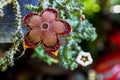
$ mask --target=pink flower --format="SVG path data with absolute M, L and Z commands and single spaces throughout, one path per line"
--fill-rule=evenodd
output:
M 24 16 L 23 21 L 24 26 L 28 28 L 29 29 L 27 33 L 25 34 L 24 38 L 24 42 L 25 48 L 34 48 L 38 46 L 40 44 L 42 44 L 46 52 L 47 51 L 49 53 L 51 53 L 55 55 L 56 56 L 57 56 L 59 48 L 61 43 L 60 44 L 59 36 L 65 36 L 69 35 L 72 30 L 72 29 L 71 25 L 67 22 L 63 20 L 58 19 L 58 13 L 55 9 L 49 8 L 42 10 L 40 14 L 38 13 L 30 13 Z

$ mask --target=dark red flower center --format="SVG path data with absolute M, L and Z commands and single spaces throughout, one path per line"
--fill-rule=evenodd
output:
M 46 23 L 44 23 L 40 26 L 44 29 L 47 29 L 48 28 L 48 24 Z

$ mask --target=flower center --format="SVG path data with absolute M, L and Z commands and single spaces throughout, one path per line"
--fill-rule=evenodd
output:
M 43 23 L 42 26 L 43 29 L 47 29 L 48 28 L 48 24 L 47 23 Z
M 82 56 L 81 60 L 84 62 L 88 61 L 88 57 L 86 56 Z

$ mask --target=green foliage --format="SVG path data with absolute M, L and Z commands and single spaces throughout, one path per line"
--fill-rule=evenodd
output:
M 49 64 L 50 66 L 52 63 L 56 63 L 59 62 L 55 59 L 54 59 L 47 55 L 47 54 L 44 50 L 42 46 L 41 45 L 39 46 L 36 48 L 35 47 L 34 54 L 33 53 L 32 58 L 38 57 L 40 60 L 45 62 Z
M 84 0 L 83 5 L 84 3 L 84 13 L 87 15 L 92 17 L 94 14 L 95 13 L 100 11 L 100 7 L 98 3 L 97 4 L 97 0 Z
M 27 10 L 36 11 L 37 12 L 38 11 L 38 7 L 36 6 L 34 6 L 30 4 L 26 5 L 23 7 Z
M 78 45 L 75 41 L 75 39 L 74 41 L 72 37 L 67 37 L 67 40 L 65 46 L 61 46 L 59 53 L 60 57 L 60 62 L 63 66 L 64 67 L 67 69 L 73 70 L 78 67 L 78 64 L 76 62 L 76 57 L 75 59 L 76 54 L 80 52 L 81 49 L 79 45 L 78 47 Z
M 94 41 L 95 40 L 97 36 L 95 28 L 91 25 L 93 24 L 90 24 L 88 20 L 85 20 L 80 23 L 79 24 L 77 27 L 76 31 L 73 33 L 73 36 L 77 37 L 78 39 L 90 41 Z M 79 34 L 78 35 L 78 33 L 79 33 Z

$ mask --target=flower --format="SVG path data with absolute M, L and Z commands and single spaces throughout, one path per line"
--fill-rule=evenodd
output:
M 27 33 L 25 34 L 24 38 L 24 42 L 25 48 L 34 48 L 38 46 L 40 44 L 42 44 L 46 52 L 54 54 L 56 56 L 57 56 L 59 48 L 61 43 L 60 44 L 59 36 L 64 36 L 64 37 L 68 35 L 69 35 L 72 30 L 72 29 L 71 25 L 67 22 L 63 20 L 58 19 L 58 13 L 55 9 L 49 8 L 47 8 L 43 10 L 39 13 L 41 14 L 37 13 L 33 13 L 33 12 L 28 14 L 24 16 L 23 21 L 24 26 L 28 28 L 29 29 Z
M 93 61 L 89 52 L 85 52 L 81 51 L 78 55 L 76 59 L 77 62 L 83 66 L 87 66 L 93 62 Z

